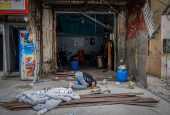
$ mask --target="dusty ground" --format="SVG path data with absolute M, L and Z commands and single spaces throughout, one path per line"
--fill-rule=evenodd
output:
M 145 89 L 143 89 L 136 85 L 134 89 L 129 89 L 128 86 L 128 82 L 118 84 L 117 86 L 116 81 L 110 81 L 105 85 L 101 85 L 99 80 L 98 85 L 101 89 L 102 90 L 110 89 L 112 93 L 116 93 L 135 92 L 142 92 L 144 93 L 144 97 L 151 97 L 155 99 L 160 101 L 156 107 L 135 106 L 131 105 L 122 105 L 124 104 L 116 105 L 112 105 L 94 106 L 86 107 L 66 108 L 52 110 L 44 115 L 64 115 L 68 114 L 81 115 L 169 115 L 170 111 L 170 104 L 166 101 L 155 95 Z M 66 87 L 68 86 L 70 82 L 68 81 L 53 81 L 49 79 L 44 81 L 45 82 L 38 83 L 32 86 L 28 85 L 33 82 L 31 81 L 20 81 L 20 77 L 11 78 L 9 77 L 4 80 L 0 80 L 0 101 L 8 101 L 13 100 L 16 95 L 18 95 L 24 91 L 32 91 L 43 90 L 44 86 L 49 86 L 53 88 L 62 87 Z M 0 106 L 0 115 L 36 115 L 37 112 L 33 110 L 28 110 L 18 111 L 12 112 Z M 90 93 L 91 90 L 82 90 L 80 91 L 75 91 L 75 93 L 80 94 L 85 94 Z
M 147 89 L 157 95 L 161 97 L 170 102 L 170 90 L 167 90 L 166 87 L 169 89 L 170 89 L 170 85 L 169 83 L 168 85 L 169 87 L 167 87 L 166 79 L 165 78 L 159 79 L 151 75 L 148 75 L 148 82 L 147 80 L 148 84 L 148 88 Z M 170 80 L 169 78 L 168 81 Z

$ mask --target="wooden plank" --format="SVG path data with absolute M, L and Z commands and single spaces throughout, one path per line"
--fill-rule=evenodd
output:
M 141 98 L 136 95 L 143 95 L 143 93 L 137 93 L 131 92 L 133 93 L 126 93 L 108 94 L 92 94 L 80 95 L 81 99 L 72 100 L 69 102 L 64 102 L 60 103 L 58 107 L 56 108 L 60 108 L 77 107 L 94 106 L 104 105 L 119 104 L 137 105 L 144 106 L 152 106 L 157 105 L 158 101 L 152 98 Z M 34 106 L 33 105 L 26 103 L 19 103 L 19 102 L 15 100 L 16 101 L 6 102 L 5 102 L 7 109 L 11 110 L 12 111 L 23 110 L 30 109 Z M 11 103 L 12 102 L 14 103 Z
M 31 105 L 27 103 L 12 103 L 10 104 L 4 104 L 1 106 L 6 107 L 13 106 L 26 105 Z
M 125 98 L 90 98 L 80 99 L 72 100 L 69 102 L 65 102 L 58 104 L 61 105 L 67 105 L 75 103 L 88 103 L 103 102 L 113 102 L 124 101 L 128 101 L 137 100 L 141 98 L 139 97 L 129 97 Z
M 33 109 L 31 108 L 17 108 L 15 109 L 11 109 L 11 111 L 15 111 L 26 110 Z
M 102 98 L 109 97 L 132 97 L 138 95 L 143 95 L 143 93 L 138 93 L 130 94 L 126 93 L 128 94 L 100 94 L 86 95 L 80 95 L 81 98 L 101 98 L 104 97 Z
M 32 105 L 19 105 L 17 106 L 11 106 L 11 109 L 18 108 L 32 108 L 34 106 Z
M 111 63 L 112 65 L 111 60 L 111 42 L 108 42 L 108 69 L 111 70 Z
M 142 99 L 129 101 L 125 101 L 121 100 L 123 101 L 111 102 L 106 102 L 108 101 L 99 103 L 97 102 L 93 103 L 89 103 L 77 104 L 73 103 L 64 105 L 62 105 L 62 103 L 57 107 L 55 108 L 65 108 L 74 107 L 78 107 L 93 106 L 104 105 L 119 104 L 123 104 L 134 105 L 147 106 L 158 105 L 156 104 L 160 101 L 155 100 L 152 98 L 144 98 Z M 13 107 L 6 108 L 13 111 L 16 110 L 21 110 L 32 109 L 32 107 L 23 106 L 25 107 L 23 107 L 17 106 L 17 108 Z
M 150 106 L 157 105 L 157 103 L 141 103 L 127 102 L 105 102 L 103 103 L 92 103 L 80 104 L 66 105 L 60 106 L 60 105 L 56 108 L 64 108 L 77 107 L 81 107 L 92 106 L 96 106 L 107 105 L 120 104 L 134 105 L 145 106 Z

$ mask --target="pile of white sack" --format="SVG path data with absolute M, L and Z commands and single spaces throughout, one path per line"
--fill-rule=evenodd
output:
M 24 92 L 20 95 L 16 96 L 15 98 L 19 100 L 19 102 L 23 102 L 28 103 L 32 105 L 36 105 L 32 108 L 35 110 L 39 111 L 38 114 L 43 114 L 45 112 L 55 108 L 62 102 L 64 102 L 62 101 L 68 102 L 73 99 L 80 99 L 80 97 L 77 93 L 76 95 L 70 87 L 69 89 L 63 88 L 56 88 L 46 91 L 28 91 Z

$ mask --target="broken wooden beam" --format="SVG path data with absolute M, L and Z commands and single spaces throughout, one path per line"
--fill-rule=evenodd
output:
M 112 97 L 120 97 L 118 98 L 122 97 L 120 98 L 127 97 L 132 97 L 138 95 L 143 95 L 143 93 L 131 93 L 127 94 L 100 94 L 86 95 L 80 95 L 81 98 L 99 98 Z
M 152 98 L 141 98 L 136 95 L 143 95 L 143 93 L 135 93 L 131 92 L 133 93 L 126 93 L 108 94 L 94 94 L 80 95 L 81 99 L 72 100 L 69 102 L 63 102 L 59 104 L 57 108 L 61 108 L 76 107 L 94 106 L 106 105 L 121 104 L 133 105 L 146 106 L 153 106 L 157 105 L 158 101 Z M 19 103 L 17 99 L 17 101 L 15 100 L 16 101 L 6 102 L 3 105 L 3 107 L 5 107 L 9 110 L 14 111 L 23 110 L 32 109 L 33 107 L 33 105 L 26 103 Z
M 80 99 L 72 100 L 69 102 L 65 102 L 58 104 L 61 105 L 65 105 L 69 104 L 67 105 L 71 104 L 76 103 L 74 104 L 79 103 L 88 103 L 103 102 L 113 102 L 124 101 L 128 101 L 137 100 L 141 98 L 139 97 L 132 97 L 128 98 L 130 97 L 124 98 L 115 98 L 111 97 L 113 98 L 90 98 Z

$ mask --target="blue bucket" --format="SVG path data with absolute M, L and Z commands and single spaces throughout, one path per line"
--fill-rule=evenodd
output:
M 76 61 L 72 61 L 71 64 L 71 69 L 74 71 L 78 70 L 78 62 Z
M 127 78 L 127 71 L 125 70 L 117 70 L 117 80 L 120 82 L 126 82 Z

